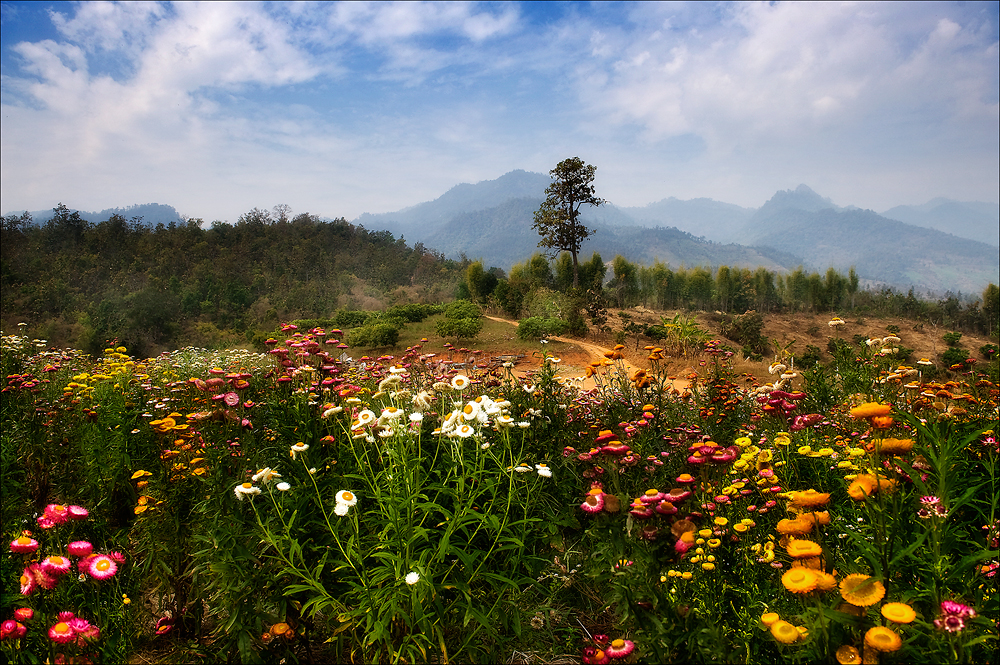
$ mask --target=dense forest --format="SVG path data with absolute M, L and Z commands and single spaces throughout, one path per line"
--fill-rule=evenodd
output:
M 602 311 L 639 305 L 660 310 L 712 310 L 740 314 L 750 309 L 762 313 L 800 311 L 904 316 L 952 328 L 991 335 L 996 332 L 1000 290 L 992 283 L 980 294 L 951 294 L 931 300 L 890 288 L 863 288 L 853 268 L 845 275 L 831 268 L 823 275 L 800 268 L 788 272 L 720 266 L 673 267 L 658 261 L 645 267 L 618 255 L 609 264 L 596 252 L 580 264 L 581 289 L 572 290 L 572 264 L 567 253 L 551 260 L 539 252 L 511 268 L 510 274 L 464 257 L 456 262 L 418 243 L 411 247 L 388 231 L 372 231 L 340 219 L 326 221 L 305 213 L 293 218 L 256 209 L 242 215 L 235 225 L 217 222 L 206 229 L 201 219 L 152 227 L 117 214 L 93 224 L 60 204 L 46 223 L 36 226 L 28 215 L 3 217 L 0 260 L 1 314 L 5 332 L 27 322 L 28 333 L 56 345 L 72 345 L 94 354 L 115 339 L 139 357 L 186 345 L 217 347 L 260 343 L 284 320 L 331 317 L 338 309 L 377 309 L 410 302 L 441 303 L 457 297 L 476 301 L 489 310 L 516 318 L 529 313 L 533 295 L 544 289 L 565 294 L 572 311 L 559 313 L 577 334 L 603 322 Z
M 256 209 L 242 216 L 235 225 L 216 223 L 206 230 L 198 218 L 176 225 L 149 227 L 118 215 L 94 225 L 60 205 L 52 219 L 38 227 L 23 217 L 5 217 L 2 230 L 2 317 L 5 331 L 27 321 L 30 332 L 55 344 L 71 344 L 91 353 L 103 349 L 107 339 L 117 339 L 138 355 L 186 344 L 250 343 L 261 330 L 271 331 L 279 321 L 325 315 L 350 301 L 359 285 L 376 291 L 381 303 L 412 300 L 437 301 L 451 297 L 461 266 L 417 244 L 414 248 L 387 232 L 372 232 L 339 219 L 326 222 L 304 213 L 286 221 Z

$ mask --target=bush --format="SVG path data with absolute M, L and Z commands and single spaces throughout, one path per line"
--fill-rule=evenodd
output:
M 566 332 L 568 327 L 567 323 L 560 319 L 543 317 L 530 317 L 520 321 L 517 331 L 518 338 L 525 340 L 544 338 L 555 335 L 560 335 Z
M 947 343 L 949 347 L 956 347 L 958 344 L 962 336 L 962 332 L 950 332 L 943 335 L 942 339 Z
M 755 311 L 749 311 L 743 314 L 730 317 L 725 317 L 721 323 L 721 331 L 723 335 L 745 347 L 761 354 L 768 352 L 768 341 L 762 334 L 764 323 L 764 316 Z
M 348 334 L 348 343 L 350 346 L 367 348 L 395 346 L 398 342 L 399 336 L 399 329 L 394 325 L 390 323 L 374 323 L 376 324 L 364 326 L 351 330 Z
M 396 305 L 390 308 L 386 312 L 387 317 L 400 318 L 410 323 L 421 322 L 430 315 L 443 311 L 443 306 L 418 303 L 412 303 L 404 305 Z
M 467 300 L 457 300 L 446 306 L 444 311 L 446 319 L 454 319 L 477 318 L 482 317 L 482 309 L 477 305 Z
M 446 318 L 437 322 L 436 327 L 437 334 L 442 337 L 455 337 L 459 339 L 471 339 L 476 337 L 482 328 L 482 322 L 481 318 L 462 318 L 454 319 Z
M 964 365 L 966 360 L 969 359 L 969 352 L 963 348 L 955 346 L 951 346 L 945 350 L 942 356 L 943 363 L 946 367 L 950 367 L 956 364 L 960 364 Z
M 807 345 L 804 353 L 799 358 L 800 366 L 804 369 L 812 368 L 820 362 L 821 358 L 821 350 L 817 347 L 813 345 Z
M 341 309 L 336 311 L 332 320 L 335 327 L 342 328 L 352 328 L 364 325 L 371 313 L 365 311 Z

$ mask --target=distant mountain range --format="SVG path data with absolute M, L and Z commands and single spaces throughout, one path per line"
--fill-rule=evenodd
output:
M 703 198 L 684 201 L 672 197 L 641 207 L 617 207 L 612 204 L 583 210 L 582 220 L 597 231 L 582 247 L 583 259 L 596 250 L 608 262 L 617 254 L 647 265 L 658 259 L 675 267 L 683 265 L 758 267 L 781 271 L 798 267 L 824 272 L 830 267 L 845 273 L 853 266 L 866 282 L 938 294 L 953 290 L 977 294 L 990 282 L 998 283 L 998 247 L 1000 243 L 1000 205 L 985 203 L 967 203 L 938 199 L 922 206 L 898 206 L 882 214 L 852 206 L 841 207 L 802 184 L 794 190 L 779 191 L 758 210 Z M 458 185 L 438 198 L 394 213 L 364 214 L 353 221 L 370 229 L 384 229 L 457 258 L 461 254 L 506 269 L 537 251 L 537 237 L 530 225 L 551 179 L 546 175 L 515 170 L 495 180 Z
M 618 253 L 634 262 L 650 264 L 658 260 L 674 267 L 723 265 L 784 271 L 799 267 L 824 273 L 830 266 L 844 273 L 853 266 L 866 284 L 883 284 L 937 295 L 948 291 L 978 294 L 989 282 L 1000 283 L 1000 208 L 999 204 L 935 199 L 923 205 L 900 205 L 880 213 L 851 206 L 841 207 L 804 185 L 778 192 L 758 210 L 704 198 L 682 200 L 672 197 L 640 207 L 620 207 L 610 204 L 583 210 L 583 221 L 597 232 L 582 245 L 583 260 L 596 251 L 609 263 Z M 530 225 L 551 180 L 547 175 L 516 170 L 493 180 L 457 185 L 438 198 L 391 213 L 363 214 L 352 222 L 371 230 L 387 230 L 411 244 L 419 242 L 452 258 L 466 256 L 506 270 L 537 252 L 538 237 Z M 153 203 L 93 212 L 80 211 L 81 217 L 96 224 L 117 213 L 129 219 L 141 216 L 144 226 L 183 222 L 173 206 Z M 53 214 L 51 210 L 31 212 L 35 223 L 44 224 Z
M 105 221 L 115 214 L 120 215 L 128 220 L 140 217 L 142 226 L 154 227 L 158 224 L 183 223 L 183 219 L 173 206 L 155 203 L 133 205 L 123 208 L 109 208 L 96 212 L 92 212 L 70 209 L 79 213 L 81 218 L 95 224 Z M 49 221 L 54 215 L 53 209 L 35 211 L 29 211 L 35 224 L 42 225 Z M 16 214 L 21 214 L 19 210 Z

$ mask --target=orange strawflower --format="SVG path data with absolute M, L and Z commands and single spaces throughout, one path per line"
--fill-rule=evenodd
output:
M 901 624 L 910 623 L 915 620 L 916 616 L 915 612 L 912 607 L 904 603 L 894 602 L 884 604 L 881 610 L 881 614 L 890 621 Z
M 851 409 L 849 414 L 854 418 L 870 418 L 889 415 L 892 409 L 891 405 L 869 402 L 860 405 Z
M 807 568 L 796 567 L 791 568 L 782 575 L 782 583 L 789 592 L 796 593 L 808 593 L 816 588 L 817 582 L 815 571 Z
M 805 520 L 800 517 L 795 519 L 783 519 L 778 522 L 776 529 L 779 534 L 786 535 L 795 535 L 795 536 L 808 534 L 812 529 L 814 524 L 812 520 Z
M 804 491 L 796 491 L 788 492 L 791 506 L 805 508 L 824 505 L 829 502 L 830 497 L 830 493 L 820 493 L 813 489 L 809 489 Z
M 821 556 L 823 551 L 821 546 L 813 541 L 796 539 L 790 542 L 786 548 L 788 553 L 792 558 L 801 559 Z
M 911 439 L 886 438 L 881 440 L 878 450 L 883 455 L 896 455 L 910 452 L 914 446 L 914 441 Z
M 865 645 L 878 651 L 887 652 L 894 652 L 901 648 L 902 644 L 902 640 L 898 633 L 889 628 L 877 626 L 868 630 L 865 636 L 864 641 Z
M 860 607 L 868 607 L 880 601 L 885 596 L 885 588 L 881 582 L 863 574 L 852 574 L 843 579 L 840 584 L 841 595 L 847 602 Z

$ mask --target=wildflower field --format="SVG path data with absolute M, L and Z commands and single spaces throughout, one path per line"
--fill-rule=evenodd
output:
M 127 662 L 138 653 L 158 662 L 891 663 L 996 662 L 998 627 L 998 392 L 995 363 L 957 365 L 927 381 L 920 369 L 893 361 L 894 336 L 853 345 L 833 363 L 800 373 L 775 361 L 767 385 L 732 370 L 732 350 L 709 340 L 692 375 L 668 377 L 663 349 L 648 347 L 648 369 L 628 373 L 618 348 L 588 369 L 597 387 L 581 391 L 542 344 L 540 369 L 528 376 L 515 376 L 510 361 L 453 348 L 436 355 L 415 346 L 393 355 L 347 359 L 340 331 L 285 327 L 268 342 L 271 352 L 182 350 L 143 360 L 112 347 L 96 360 L 72 350 L 40 349 L 22 335 L 3 336 L 1 650 L 11 662 Z

